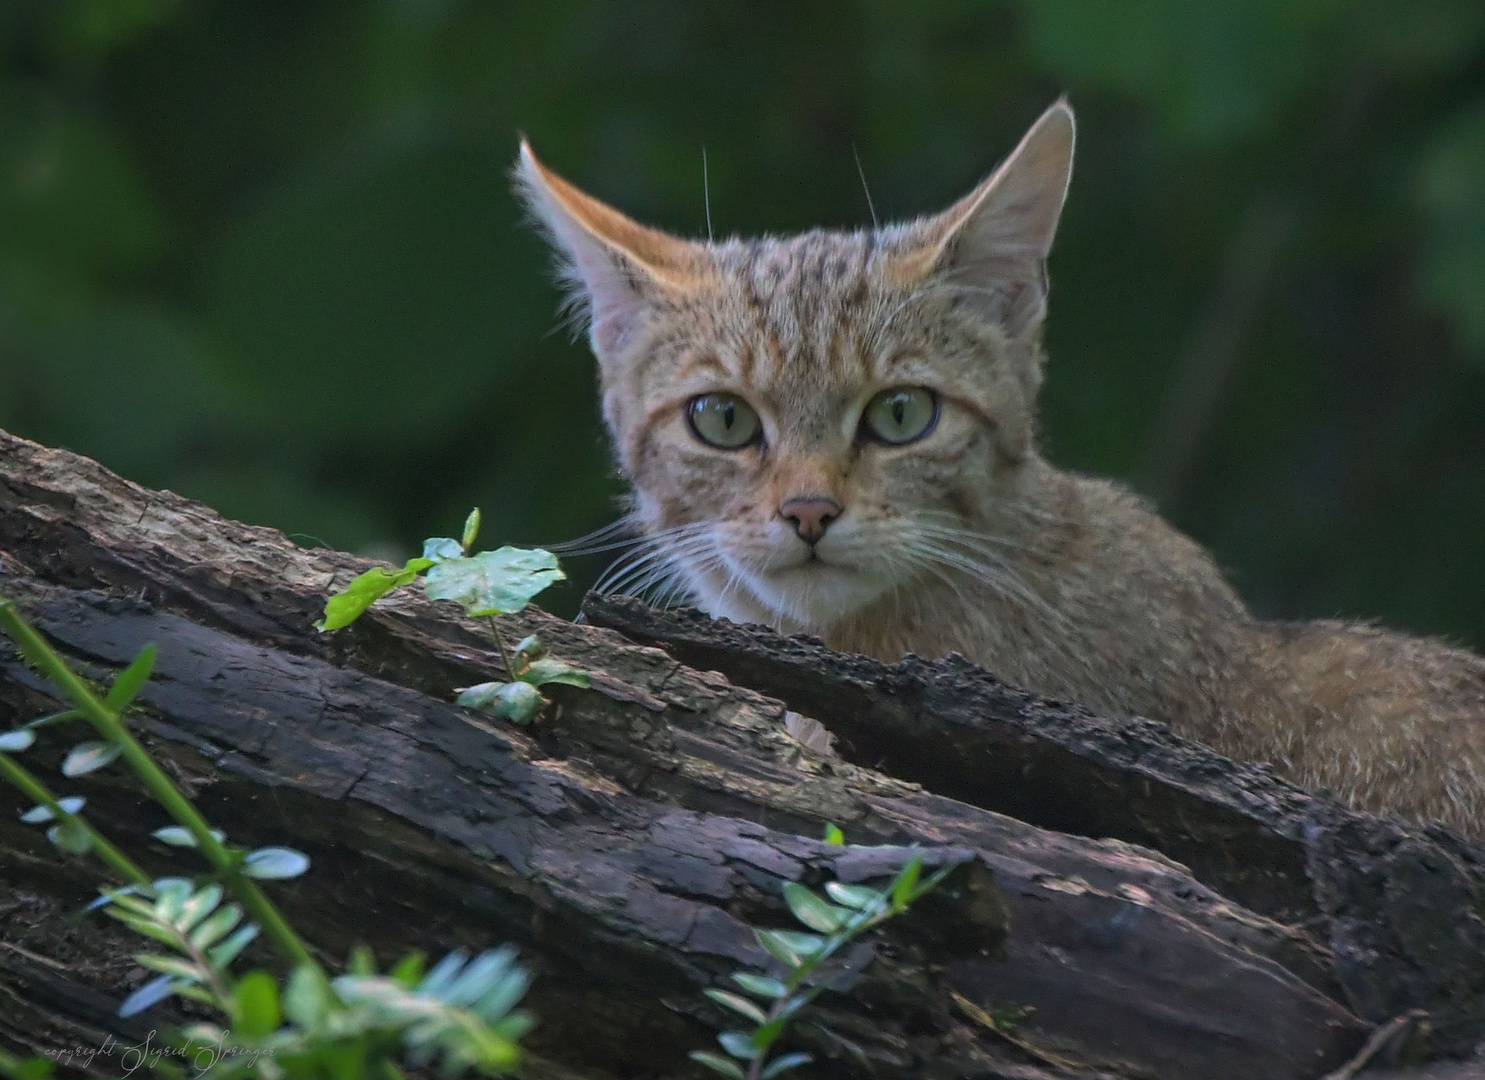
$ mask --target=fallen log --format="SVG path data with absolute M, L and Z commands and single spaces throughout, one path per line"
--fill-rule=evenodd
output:
M 1310 929 L 1332 950 L 1335 978 L 1356 1013 L 1378 1024 L 1415 1007 L 1429 1010 L 1440 1044 L 1462 1053 L 1480 1039 L 1485 1021 L 1485 925 L 1480 916 L 1481 850 L 1438 827 L 1416 828 L 1352 811 L 1289 785 L 1266 767 L 1233 762 L 1140 717 L 1106 718 L 1021 691 L 957 658 L 932 664 L 911 656 L 894 665 L 829 653 L 820 642 L 710 621 L 695 611 L 655 611 L 627 598 L 589 598 L 583 611 L 590 622 L 619 630 L 634 640 L 659 645 L 681 662 L 718 671 L 820 720 L 837 736 L 844 756 L 960 800 L 1047 828 L 1093 837 L 1112 837 L 1154 849 L 1182 863 L 1199 881 L 1258 913 Z
M 780 883 L 883 878 L 918 844 L 930 862 L 970 859 L 938 892 L 858 946 L 792 1040 L 818 1057 L 813 1075 L 985 1076 L 1320 1077 L 1357 1052 L 1372 1025 L 1408 1008 L 1428 1009 L 1437 1047 L 1456 1049 L 1480 1035 L 1481 958 L 1474 850 L 1446 835 L 1354 815 L 1172 737 L 1147 721 L 1100 717 L 1021 694 L 960 663 L 876 665 L 756 631 L 616 602 L 589 603 L 591 626 L 566 624 L 534 609 L 507 618 L 512 634 L 539 632 L 554 655 L 592 674 L 591 688 L 554 687 L 557 715 L 523 731 L 452 706 L 452 688 L 487 678 L 499 663 L 486 629 L 409 589 L 385 600 L 347 631 L 320 636 L 311 628 L 328 592 L 371 564 L 346 554 L 297 548 L 278 533 L 223 520 L 199 504 L 124 482 L 91 461 L 0 434 L 0 586 L 75 664 L 101 678 L 153 640 L 161 651 L 138 718 L 151 747 L 236 843 L 289 843 L 313 855 L 312 872 L 274 896 L 332 966 L 359 940 L 387 961 L 407 950 L 517 943 L 537 976 L 530 1003 L 543 1022 L 528 1038 L 539 1076 L 681 1073 L 724 1019 L 699 993 L 741 966 L 765 966 L 748 925 L 788 925 Z M 110 1009 L 142 976 L 128 959 L 138 943 L 109 926 L 63 919 L 97 884 L 96 866 L 60 857 L 34 829 L 0 817 L 0 1045 L 57 1052 L 142 1037 Z M 126 843 L 165 822 L 116 765 L 77 782 L 93 818 Z M 0 649 L 0 728 L 54 708 L 53 693 L 8 650 Z M 837 735 L 838 754 L 809 748 L 787 733 L 788 711 L 819 719 Z M 815 841 L 827 820 L 845 829 L 846 849 Z M 65 747 L 49 738 L 33 760 L 49 766 Z M 163 871 L 169 853 L 157 846 L 145 861 Z M 117 1076 L 98 1058 L 84 1069 Z

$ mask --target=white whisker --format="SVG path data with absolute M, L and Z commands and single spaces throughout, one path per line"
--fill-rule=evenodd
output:
M 944 564 L 959 569 L 993 587 L 1004 596 L 1017 598 L 1058 621 L 1065 622 L 1066 618 L 1030 587 L 1001 560 L 996 560 L 997 565 L 977 560 L 968 555 L 929 544 L 921 544 L 919 550 Z
M 623 594 L 643 598 L 648 595 L 657 599 L 674 591 L 689 592 L 681 571 L 682 565 L 700 555 L 705 555 L 711 550 L 710 523 L 702 522 L 673 527 L 634 541 L 631 550 L 619 557 L 604 573 L 593 587 L 595 592 L 606 595 Z
M 934 524 L 930 522 L 917 522 L 914 529 L 919 535 L 929 538 L 972 545 L 989 550 L 991 546 L 1018 551 L 1033 551 L 1037 549 L 1032 545 L 1005 537 Z
M 554 553 L 572 556 L 589 554 L 613 549 L 620 546 L 642 542 L 639 532 L 639 526 L 629 518 L 625 517 L 575 539 L 554 544 L 536 545 Z

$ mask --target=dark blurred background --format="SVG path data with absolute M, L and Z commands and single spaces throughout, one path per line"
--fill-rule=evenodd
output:
M 1110 0 L 524 3 L 465 0 L 2 0 L 0 21 L 0 428 L 90 455 L 131 479 L 202 499 L 230 517 L 278 526 L 300 540 L 388 556 L 407 555 L 425 535 L 454 533 L 470 505 L 484 507 L 487 543 L 568 540 L 611 519 L 614 495 L 586 349 L 558 330 L 547 258 L 513 202 L 505 176 L 522 130 L 555 169 L 638 217 L 686 234 L 704 234 L 703 147 L 718 235 L 868 222 L 857 157 L 882 218 L 913 216 L 947 204 L 989 170 L 1057 93 L 1068 92 L 1080 118 L 1078 167 L 1054 258 L 1044 430 L 1051 458 L 1068 467 L 1127 478 L 1213 551 L 1264 615 L 1369 617 L 1485 647 L 1485 4 L 1477 0 Z M 561 611 L 599 568 L 578 560 Z

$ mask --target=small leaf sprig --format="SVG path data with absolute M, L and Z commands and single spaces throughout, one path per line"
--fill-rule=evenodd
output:
M 167 1038 L 192 1059 L 193 1073 L 207 1080 L 253 1076 L 271 1080 L 330 1077 L 401 1078 L 398 1055 L 417 1067 L 439 1060 L 442 1074 L 457 1077 L 472 1067 L 487 1076 L 510 1072 L 520 1061 L 519 1039 L 534 1023 L 528 1014 L 513 1010 L 530 982 L 508 946 L 470 959 L 456 950 L 424 977 L 422 954 L 412 954 L 385 977 L 376 974 L 369 951 L 353 953 L 345 975 L 331 980 L 252 879 L 292 879 L 310 868 L 307 855 L 286 847 L 238 848 L 207 823 L 128 730 L 122 715 L 152 674 L 155 646 L 146 646 L 100 699 L 8 602 L 0 598 L 0 623 L 27 661 L 62 690 L 76 707 L 0 734 L 0 774 L 37 804 L 20 816 L 27 823 L 47 826 L 51 843 L 72 854 L 94 854 L 126 885 L 104 888 L 88 910 L 100 908 L 135 931 L 173 951 L 136 953 L 139 964 L 159 974 L 122 1002 L 120 1016 L 134 1015 L 177 995 L 213 1006 L 229 1020 L 227 1028 L 203 1023 Z M 104 738 L 76 745 L 64 760 L 63 773 L 71 778 L 97 771 L 122 757 L 178 823 L 155 831 L 154 838 L 170 846 L 199 848 L 212 867 L 205 880 L 149 876 L 83 818 L 84 796 L 58 796 L 13 757 L 34 745 L 40 726 L 86 718 Z M 293 969 L 285 991 L 266 971 L 254 970 L 237 979 L 229 966 L 259 933 L 261 924 Z M 10 1080 L 44 1080 L 54 1069 L 45 1057 L 22 1061 L 0 1051 L 0 1075 Z M 178 1065 L 166 1060 L 152 1065 L 160 1076 L 186 1076 Z
M 119 1016 L 130 1017 L 176 994 L 216 1006 L 234 998 L 228 966 L 258 934 L 260 928 L 250 921 L 239 926 L 244 910 L 236 903 L 221 905 L 224 890 L 214 882 L 196 889 L 190 880 L 179 878 L 157 878 L 148 897 L 139 895 L 133 887 L 105 891 L 100 901 L 107 913 L 141 934 L 174 950 L 179 955 L 136 953 L 137 963 L 160 974 L 130 995 L 119 1008 Z
M 393 571 L 378 567 L 363 573 L 327 600 L 324 618 L 314 625 L 324 633 L 348 626 L 382 596 L 423 576 L 427 598 L 460 602 L 469 616 L 486 618 L 503 662 L 505 678 L 459 689 L 456 703 L 520 724 L 530 724 L 549 702 L 538 688 L 555 682 L 582 687 L 590 685 L 587 675 L 558 660 L 545 657 L 543 644 L 534 634 L 521 640 L 513 651 L 507 648 L 494 617 L 522 611 L 536 595 L 565 576 L 555 556 L 544 550 L 509 547 L 471 554 L 482 521 L 477 507 L 468 515 L 459 540 L 438 536 L 425 541 L 422 555 L 408 561 L 401 570 Z
M 229 889 L 290 964 L 317 966 L 307 948 L 252 879 L 279 876 L 252 866 L 248 860 L 275 858 L 271 854 L 265 855 L 226 846 L 221 833 L 214 830 L 132 734 L 123 716 L 148 681 L 156 660 L 156 647 L 147 644 L 129 665 L 117 675 L 102 698 L 78 676 L 9 603 L 0 598 L 0 625 L 26 660 L 69 698 L 72 708 L 0 735 L 0 775 L 37 804 L 21 816 L 30 823 L 48 824 L 48 837 L 54 845 L 72 854 L 96 854 L 125 885 L 150 898 L 156 895 L 152 879 L 79 814 L 86 801 L 82 796 L 59 798 L 12 756 L 32 746 L 39 726 L 85 719 L 100 737 L 74 746 L 63 761 L 62 772 L 72 779 L 101 769 L 122 757 L 154 800 L 176 820 L 182 842 L 199 849 L 215 875 Z M 308 858 L 293 852 L 307 866 Z
M 345 974 L 327 982 L 305 969 L 295 971 L 283 992 L 266 972 L 253 972 L 238 982 L 229 1029 L 210 1023 L 195 1024 L 182 1033 L 188 1045 L 233 1047 L 234 1053 L 215 1058 L 202 1080 L 229 1080 L 248 1075 L 300 1077 L 403 1077 L 392 1061 L 400 1050 L 408 1066 L 423 1067 L 439 1060 L 442 1076 L 458 1076 L 471 1069 L 489 1076 L 512 1071 L 520 1063 L 519 1039 L 535 1024 L 529 1013 L 515 1009 L 530 983 L 529 973 L 515 961 L 515 949 L 505 946 L 473 957 L 456 949 L 424 975 L 422 954 L 412 953 L 384 975 L 377 974 L 371 952 L 363 947 L 352 952 Z
M 722 988 L 709 988 L 703 992 L 716 1003 L 754 1022 L 753 1031 L 727 1030 L 717 1037 L 725 1055 L 709 1051 L 692 1051 L 688 1057 L 731 1080 L 771 1080 L 814 1059 L 808 1053 L 794 1052 L 769 1059 L 769 1051 L 799 1012 L 825 989 L 823 983 L 808 984 L 817 968 L 852 940 L 889 919 L 908 912 L 912 904 L 933 889 L 960 864 L 950 863 L 922 878 L 922 857 L 914 854 L 888 884 L 880 889 L 831 881 L 824 886 L 829 899 L 796 882 L 783 884 L 784 897 L 793 916 L 816 933 L 754 928 L 758 943 L 786 968 L 783 978 L 749 972 L 736 972 L 731 977 L 747 996 Z M 832 825 L 827 829 L 827 842 L 843 843 L 839 829 Z

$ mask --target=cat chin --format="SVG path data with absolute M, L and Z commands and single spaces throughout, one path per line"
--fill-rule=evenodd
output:
M 815 562 L 763 574 L 747 574 L 724 594 L 705 595 L 703 605 L 713 617 L 771 625 L 783 632 L 823 634 L 836 623 L 868 606 L 891 589 L 893 582 L 857 570 Z

